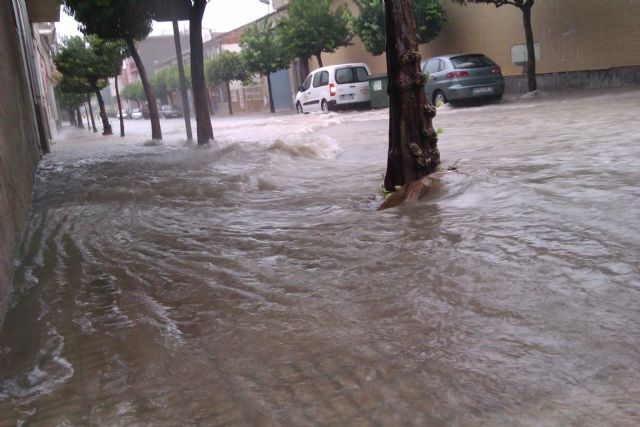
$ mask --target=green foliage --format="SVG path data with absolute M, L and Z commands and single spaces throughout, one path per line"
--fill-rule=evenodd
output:
M 242 56 L 248 72 L 266 75 L 287 67 L 292 58 L 288 55 L 286 50 L 283 48 L 283 44 L 275 30 L 266 19 L 252 25 L 243 32 L 241 36 L 240 45 L 242 49 Z
M 122 71 L 122 66 L 124 59 L 130 55 L 126 44 L 122 39 L 116 40 L 108 40 L 102 39 L 94 35 L 87 36 L 87 38 L 91 47 L 98 56 L 108 61 L 112 68 L 110 76 L 113 77 L 120 75 Z
M 63 40 L 59 47 L 58 52 L 54 55 L 53 59 L 57 69 L 66 79 L 64 88 L 66 87 L 74 93 L 80 86 L 86 86 L 94 91 L 102 89 L 108 85 L 107 78 L 113 75 L 114 69 L 112 59 L 100 55 L 94 44 L 89 44 L 90 40 L 97 44 L 97 38 L 88 39 L 77 36 Z
M 208 59 L 205 64 L 205 75 L 209 84 L 217 84 L 226 83 L 234 80 L 245 81 L 249 79 L 249 74 L 246 68 L 242 55 L 240 53 L 224 51 Z
M 360 37 L 366 50 L 375 55 L 381 55 L 385 50 L 385 37 L 383 9 L 380 0 L 354 0 L 359 9 L 360 14 L 352 20 L 353 31 Z M 437 37 L 446 21 L 446 16 L 442 6 L 442 0 L 414 0 L 414 12 L 417 36 L 420 43 L 427 43 Z
M 352 17 L 346 6 L 341 5 L 332 10 L 331 6 L 332 0 L 290 0 L 287 7 L 287 14 L 279 19 L 277 27 L 280 36 L 286 48 L 293 57 L 308 58 L 313 55 L 319 56 L 323 52 L 331 53 L 340 47 L 349 45 L 353 35 L 349 25 Z
M 131 83 L 124 87 L 121 93 L 126 99 L 141 100 L 145 98 L 145 95 L 142 83 L 140 80 L 138 80 Z
M 153 93 L 157 97 L 165 98 L 169 93 L 180 90 L 179 73 L 177 64 L 173 64 L 155 71 L 149 78 Z M 185 78 L 187 82 L 187 86 L 191 87 L 191 77 L 188 64 L 185 68 Z
M 106 39 L 121 39 L 142 40 L 149 34 L 152 28 L 152 14 L 148 3 L 144 1 L 116 0 L 63 0 L 65 11 L 74 17 L 80 24 L 79 29 L 85 34 L 94 34 Z

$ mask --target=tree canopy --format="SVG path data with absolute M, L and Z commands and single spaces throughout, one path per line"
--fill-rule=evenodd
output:
M 144 88 L 143 90 L 142 82 L 138 80 L 131 83 L 124 87 L 122 91 L 122 94 L 125 98 L 130 99 L 138 100 L 139 101 L 145 98 Z
M 307 59 L 312 56 L 316 56 L 320 67 L 322 66 L 321 53 L 325 52 L 332 53 L 340 47 L 349 45 L 353 36 L 350 26 L 351 15 L 346 6 L 340 5 L 333 9 L 331 8 L 332 0 L 290 0 L 287 7 L 287 14 L 279 19 L 277 26 L 280 36 L 286 48 L 292 56 Z
M 219 54 L 212 57 L 205 63 L 205 74 L 209 83 L 216 84 L 226 83 L 235 80 L 242 81 L 246 81 L 249 77 L 242 55 L 235 52 L 224 51 Z
M 243 59 L 249 72 L 267 76 L 271 73 L 287 67 L 292 59 L 284 48 L 279 36 L 269 22 L 265 19 L 255 23 L 249 27 L 242 33 L 240 41 Z
M 353 31 L 360 37 L 366 50 L 375 55 L 381 55 L 385 50 L 384 14 L 380 0 L 354 0 L 359 9 L 360 14 L 352 20 Z M 442 6 L 442 0 L 414 0 L 414 17 L 416 25 L 416 32 L 418 40 L 420 44 L 427 43 L 437 37 L 446 22 L 446 15 Z

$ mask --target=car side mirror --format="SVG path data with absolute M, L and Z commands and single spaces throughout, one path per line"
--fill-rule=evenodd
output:
M 302 85 L 298 87 L 298 92 L 302 92 L 304 91 L 304 87 Z

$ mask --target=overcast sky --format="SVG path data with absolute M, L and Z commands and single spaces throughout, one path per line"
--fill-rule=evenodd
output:
M 265 15 L 269 7 L 258 0 L 211 0 L 206 9 L 203 21 L 203 29 L 207 30 L 209 29 L 215 32 L 226 32 L 253 21 Z M 77 30 L 77 24 L 73 18 L 67 15 L 62 11 L 60 21 L 56 25 L 59 36 L 67 36 L 80 34 Z M 158 23 L 154 22 L 154 27 L 152 35 L 167 34 L 172 34 L 172 27 L 171 23 Z M 180 29 L 188 28 L 188 21 L 179 22 Z

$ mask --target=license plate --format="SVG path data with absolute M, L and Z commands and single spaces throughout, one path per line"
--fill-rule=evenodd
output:
M 493 93 L 493 88 L 491 87 L 478 87 L 480 88 L 475 88 L 471 91 L 474 95 L 479 94 Z
M 340 98 L 342 100 L 354 100 L 354 95 L 352 94 L 347 94 L 345 95 L 341 95 Z

